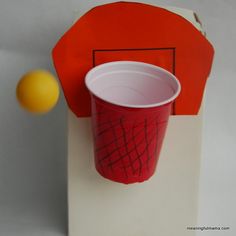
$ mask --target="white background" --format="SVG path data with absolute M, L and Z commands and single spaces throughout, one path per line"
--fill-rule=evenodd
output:
M 82 13 L 95 6 L 110 1 L 54 0 L 0 0 L 0 142 L 0 235 L 7 236 L 21 235 L 42 236 L 66 235 L 66 130 L 67 126 L 66 115 L 66 106 L 62 93 L 58 105 L 52 112 L 45 116 L 37 117 L 27 114 L 19 108 L 15 100 L 15 86 L 20 76 L 28 70 L 36 68 L 44 68 L 53 71 L 50 54 L 52 48 L 61 35 L 70 27 L 75 11 Z M 207 32 L 208 39 L 213 43 L 216 53 L 211 76 L 207 84 L 204 121 L 203 149 L 199 200 L 199 221 L 198 226 L 229 226 L 231 230 L 223 231 L 207 231 L 199 232 L 199 235 L 236 235 L 235 223 L 236 219 L 236 167 L 236 127 L 235 123 L 236 117 L 235 99 L 236 80 L 235 76 L 236 70 L 235 48 L 236 36 L 236 0 L 156 0 L 144 2 L 159 5 L 170 5 L 192 9 L 199 15 Z

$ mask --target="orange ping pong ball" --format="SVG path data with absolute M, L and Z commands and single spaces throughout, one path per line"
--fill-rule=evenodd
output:
M 46 113 L 50 111 L 56 104 L 58 100 L 59 96 L 59 86 L 54 76 L 49 72 L 45 70 L 40 69 L 38 70 L 34 70 L 29 72 L 22 76 L 20 80 L 17 85 L 16 91 L 16 95 L 19 102 L 22 107 L 31 113 L 40 114 Z

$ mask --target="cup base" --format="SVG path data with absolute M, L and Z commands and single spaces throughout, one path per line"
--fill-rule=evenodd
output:
M 152 171 L 147 174 L 148 175 L 142 176 L 138 176 L 140 175 L 135 176 L 131 176 L 129 175 L 128 177 L 122 178 L 111 173 L 105 173 L 101 168 L 96 166 L 96 169 L 99 174 L 104 178 L 114 182 L 125 184 L 125 185 L 138 183 L 142 183 L 149 180 L 155 173 L 156 169 L 156 168 Z

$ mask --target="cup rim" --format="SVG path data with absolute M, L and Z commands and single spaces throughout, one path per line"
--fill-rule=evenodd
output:
M 96 66 L 89 71 L 88 72 L 85 77 L 85 84 L 90 93 L 94 95 L 100 99 L 108 103 L 119 106 L 131 108 L 149 108 L 158 107 L 172 102 L 177 98 L 180 93 L 181 89 L 181 85 L 179 81 L 173 74 L 166 70 L 161 67 L 151 64 L 142 62 L 134 61 L 112 61 L 114 62 L 109 62 L 101 64 L 97 66 Z M 161 102 L 149 104 L 141 105 L 126 104 L 124 103 L 114 102 L 103 98 L 91 89 L 90 83 L 89 79 L 90 80 L 94 73 L 100 69 L 118 64 L 121 65 L 138 65 L 148 67 L 156 70 L 166 74 L 173 80 L 174 80 L 177 86 L 177 88 L 174 94 L 169 98 Z

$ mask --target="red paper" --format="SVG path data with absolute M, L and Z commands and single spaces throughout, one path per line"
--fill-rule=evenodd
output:
M 76 22 L 61 38 L 53 50 L 53 60 L 68 104 L 72 111 L 79 117 L 85 117 L 90 116 L 91 109 L 89 93 L 85 86 L 84 79 L 87 72 L 96 65 L 110 61 L 125 60 L 141 61 L 153 64 L 164 68 L 175 74 L 180 81 L 182 86 L 181 93 L 177 99 L 173 108 L 173 114 L 180 115 L 192 115 L 197 114 L 201 103 L 206 81 L 210 72 L 213 58 L 214 50 L 212 46 L 209 42 L 192 24 L 182 17 L 162 8 L 140 3 L 118 2 L 96 7 L 89 11 Z

